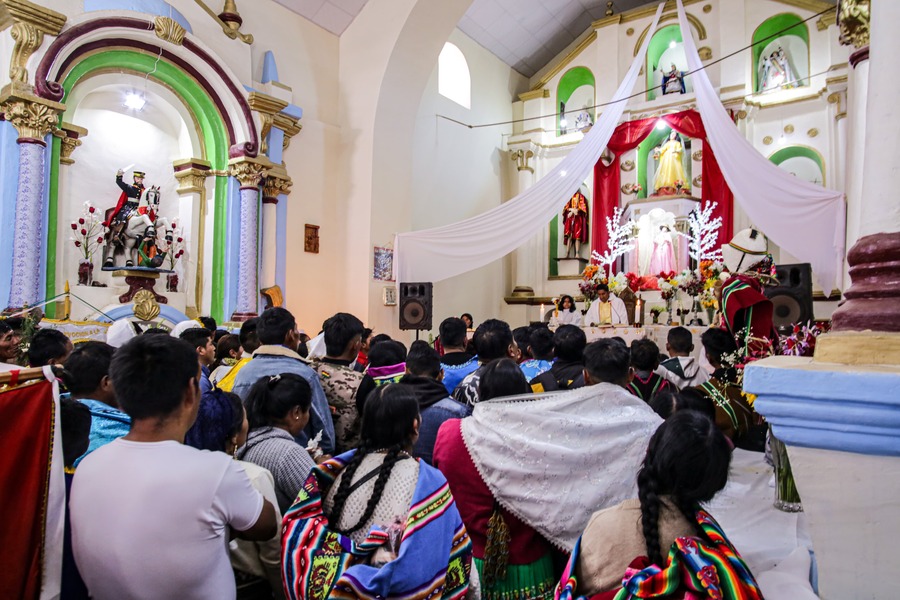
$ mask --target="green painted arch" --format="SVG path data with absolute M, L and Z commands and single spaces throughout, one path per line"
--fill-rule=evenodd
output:
M 680 26 L 676 24 L 667 26 L 658 30 L 653 36 L 648 47 L 646 62 L 644 70 L 646 75 L 647 95 L 647 100 L 654 100 L 657 96 L 656 92 L 657 88 L 654 83 L 654 74 L 660 67 L 659 62 L 663 54 L 668 49 L 670 42 L 683 43 Z
M 813 148 L 807 146 L 795 145 L 791 145 L 780 149 L 771 154 L 768 159 L 772 163 L 779 165 L 791 158 L 808 158 L 817 164 L 822 174 L 824 187 L 826 178 L 826 169 L 824 160 L 821 154 Z
M 146 75 L 171 89 L 184 103 L 193 116 L 199 128 L 205 151 L 205 157 L 215 170 L 226 170 L 228 161 L 228 137 L 223 118 L 213 101 L 198 83 L 186 73 L 164 59 L 158 60 L 157 56 L 131 50 L 114 48 L 87 56 L 70 69 L 62 83 L 64 91 L 63 103 L 77 84 L 96 73 L 115 71 Z M 224 290 L 224 281 L 227 208 L 227 177 L 216 177 L 214 193 L 213 255 L 212 276 L 211 314 L 219 320 L 223 320 L 223 294 L 216 291 Z M 48 298 L 56 295 L 56 224 L 58 212 L 59 140 L 53 137 L 49 190 L 46 292 Z
M 560 120 L 562 112 L 560 104 L 567 103 L 575 90 L 583 86 L 589 85 L 596 90 L 595 78 L 591 70 L 586 67 L 578 66 L 570 69 L 562 75 L 557 86 L 556 123 L 557 135 L 561 135 Z
M 767 19 L 757 27 L 752 36 L 752 64 L 753 90 L 758 89 L 759 81 L 758 64 L 764 47 L 775 38 L 771 36 L 783 31 L 780 36 L 794 35 L 802 39 L 808 50 L 809 46 L 809 30 L 801 17 L 792 13 L 781 13 Z

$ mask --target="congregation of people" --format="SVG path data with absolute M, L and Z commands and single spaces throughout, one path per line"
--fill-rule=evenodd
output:
M 410 346 L 368 329 L 356 316 L 340 312 L 323 322 L 321 335 L 310 340 L 288 310 L 276 306 L 243 323 L 237 335 L 217 329 L 211 320 L 183 322 L 170 331 L 160 328 L 76 345 L 54 329 L 40 329 L 29 343 L 29 364 L 62 367 L 61 431 L 69 494 L 62 598 L 425 598 L 612 598 L 650 588 L 670 590 L 669 598 L 717 586 L 720 598 L 762 598 L 752 573 L 716 522 L 701 506 L 727 485 L 732 449 L 763 450 L 766 427 L 742 394 L 724 357 L 738 348 L 729 332 L 711 327 L 701 338 L 710 373 L 699 365 L 688 329 L 672 327 L 663 353 L 652 340 L 587 339 L 582 328 L 566 323 L 551 331 L 543 322 L 515 329 L 499 319 L 488 319 L 475 327 L 471 315 L 444 319 L 436 342 L 415 341 Z M 0 320 L 0 360 L 9 361 L 18 340 L 9 325 Z

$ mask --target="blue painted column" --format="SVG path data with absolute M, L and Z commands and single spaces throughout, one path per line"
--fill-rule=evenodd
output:
M 231 321 L 243 321 L 256 316 L 259 292 L 258 275 L 259 187 L 267 175 L 270 164 L 266 159 L 244 157 L 233 159 L 229 164 L 230 174 L 240 182 L 240 235 L 239 242 L 237 302 Z

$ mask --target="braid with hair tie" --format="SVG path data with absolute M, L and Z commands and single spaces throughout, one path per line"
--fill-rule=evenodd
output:
M 656 475 L 649 463 L 650 459 L 649 454 L 644 465 L 638 475 L 638 494 L 641 508 L 642 528 L 649 558 L 652 563 L 660 567 L 664 567 L 660 553 L 659 524 L 660 500 L 658 494 L 658 484 Z
M 363 526 L 373 515 L 381 499 L 385 487 L 392 471 L 393 467 L 401 458 L 402 449 L 400 444 L 396 444 L 389 449 L 375 483 L 372 494 L 369 499 L 364 513 L 354 527 L 352 527 L 341 532 L 345 535 L 349 535 Z
M 333 499 L 333 505 L 329 519 L 332 524 L 335 531 L 341 532 L 338 527 L 345 503 L 349 495 L 353 477 L 358 468 L 369 451 L 364 442 L 356 451 L 350 461 L 346 466 L 343 471 L 340 484 L 336 493 Z

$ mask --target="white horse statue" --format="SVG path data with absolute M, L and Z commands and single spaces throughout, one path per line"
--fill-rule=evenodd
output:
M 167 241 L 171 241 L 172 232 L 168 219 L 158 216 L 160 196 L 159 186 L 153 186 L 147 190 L 138 207 L 129 217 L 125 226 L 119 231 L 110 231 L 108 243 L 104 251 L 104 268 L 115 267 L 115 259 L 117 255 L 122 254 L 126 256 L 124 267 L 129 268 L 140 264 L 140 252 L 143 247 L 152 247 L 156 245 L 157 233 L 161 231 L 165 232 Z M 158 268 L 162 263 L 161 256 L 157 262 L 153 256 L 147 266 Z

